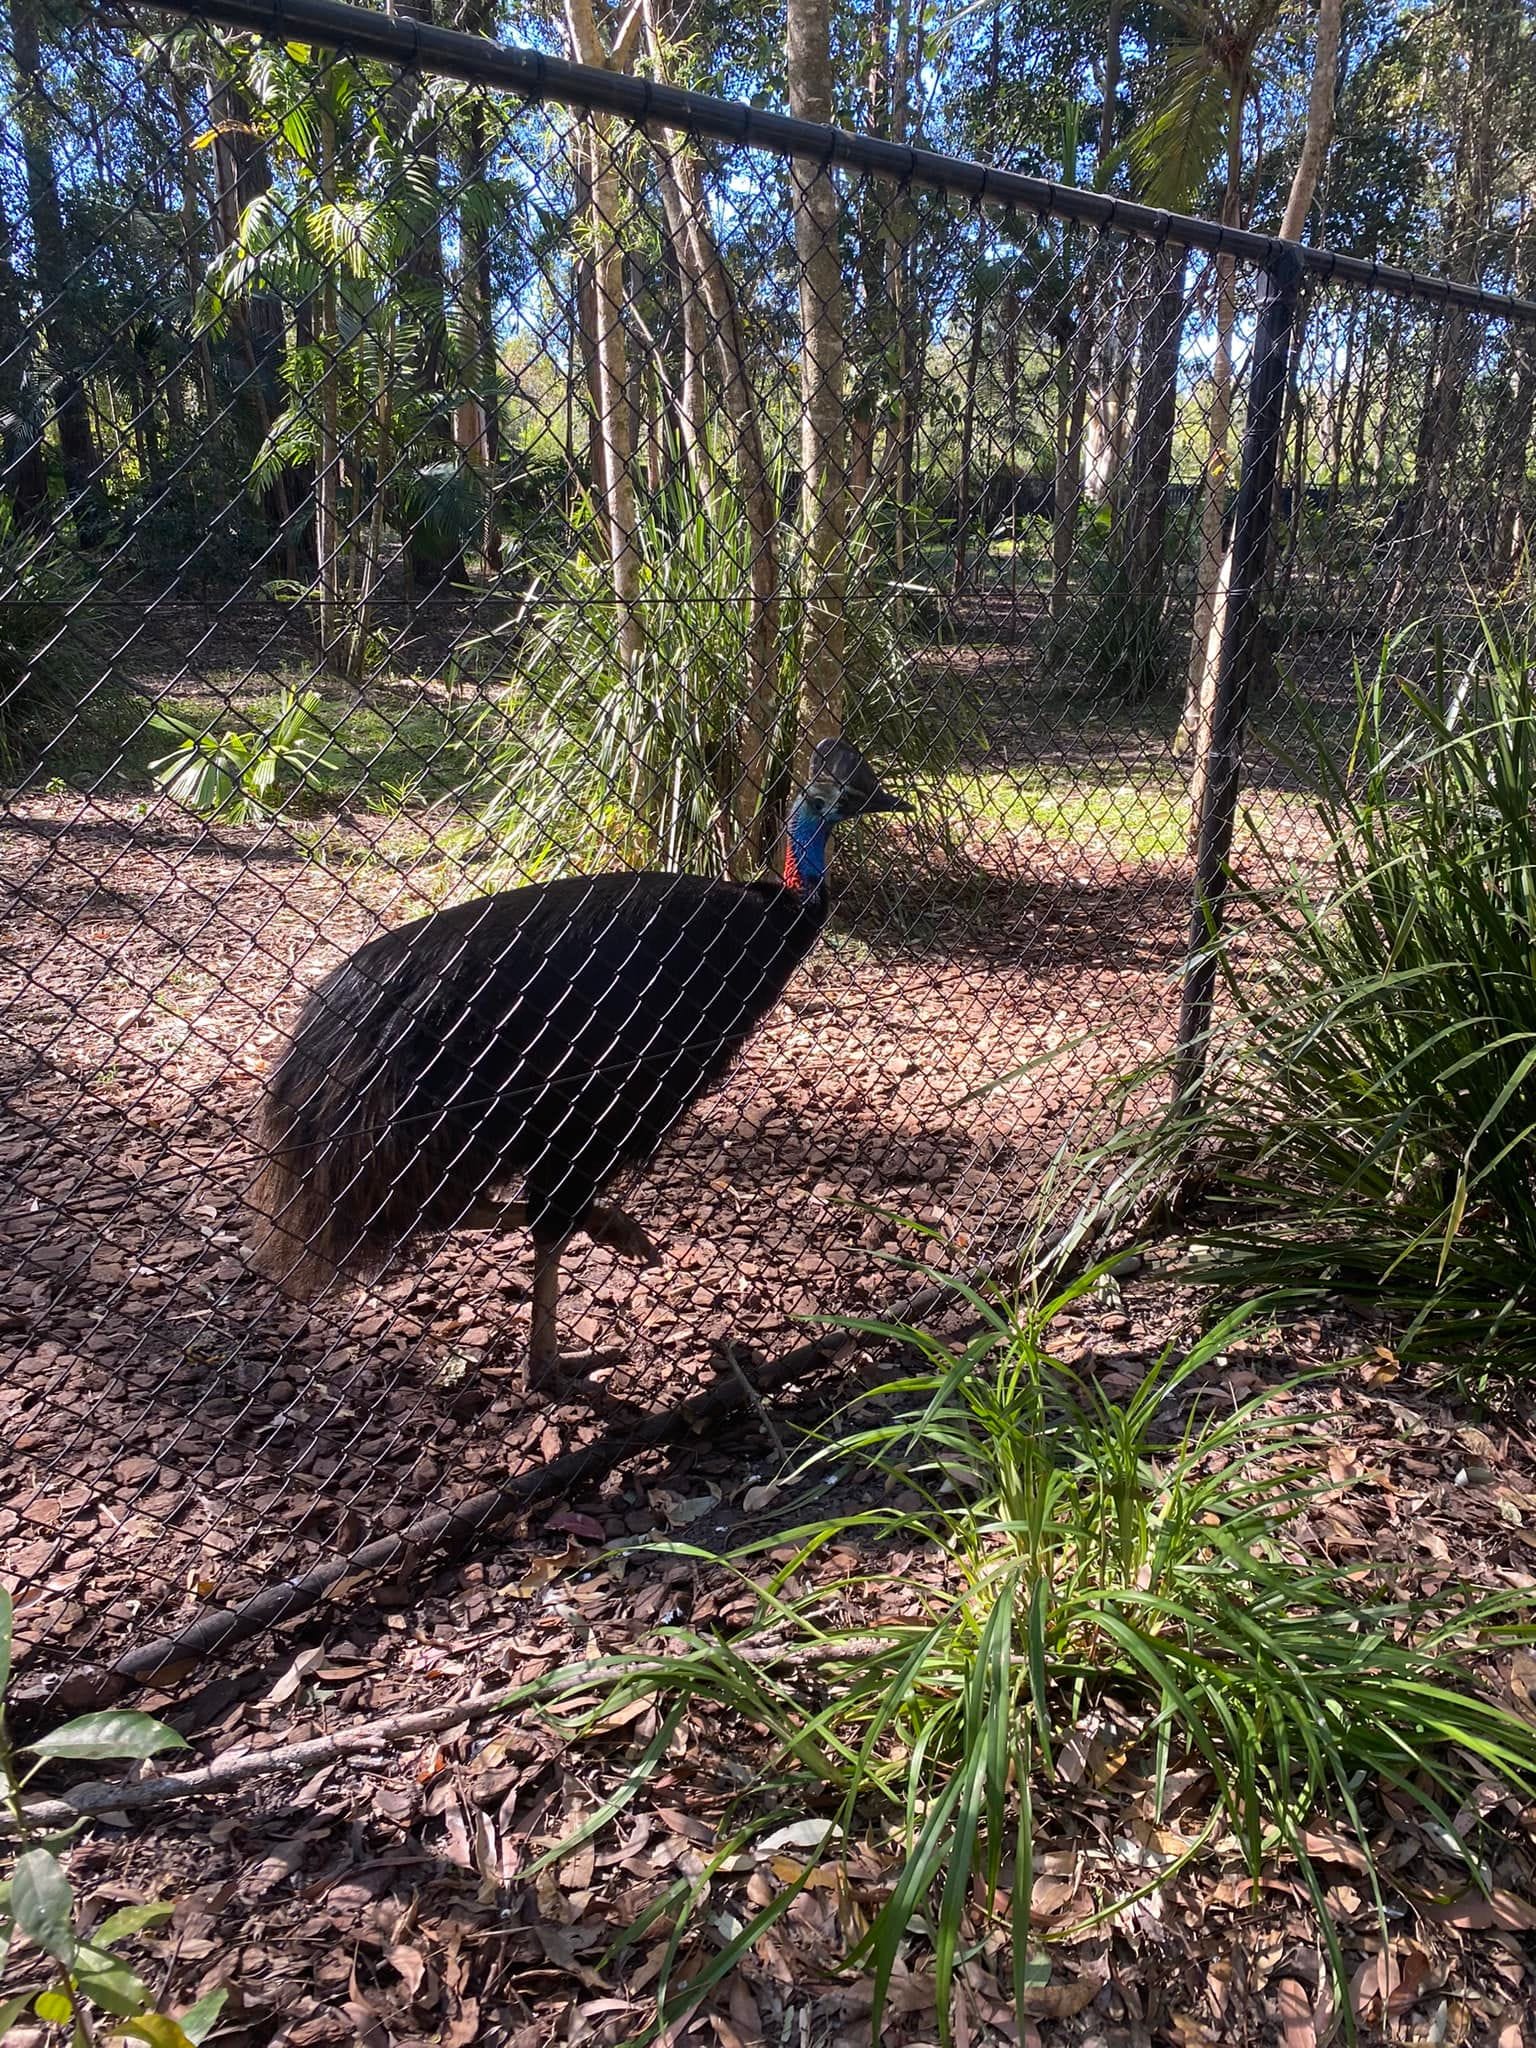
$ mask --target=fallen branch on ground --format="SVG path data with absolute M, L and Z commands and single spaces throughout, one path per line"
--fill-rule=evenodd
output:
M 28 1828 L 44 1832 L 104 1814 L 133 1814 L 183 1800 L 219 1793 L 255 1780 L 297 1774 L 375 1750 L 387 1743 L 471 1725 L 513 1705 L 515 1696 L 502 1690 L 477 1694 L 436 1708 L 352 1725 L 302 1743 L 261 1751 L 231 1753 L 194 1769 L 133 1782 L 90 1781 L 60 1797 L 24 1803 L 21 1814 Z M 891 1646 L 892 1638 L 875 1635 L 848 1643 L 741 1646 L 734 1653 L 749 1663 L 801 1665 L 872 1655 Z M 609 1657 L 549 1674 L 566 1691 L 630 1672 L 633 1660 Z M 15 1814 L 0 1808 L 0 1838 L 19 1832 Z

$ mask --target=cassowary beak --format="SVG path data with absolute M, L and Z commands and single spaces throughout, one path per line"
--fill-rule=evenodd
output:
M 882 787 L 877 786 L 869 795 L 844 797 L 848 816 L 861 816 L 877 813 L 911 813 L 916 807 L 910 802 L 890 794 Z

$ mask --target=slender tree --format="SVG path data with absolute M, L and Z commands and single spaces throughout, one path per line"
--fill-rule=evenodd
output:
M 805 617 L 801 681 L 800 744 L 803 755 L 817 740 L 840 732 L 844 713 L 844 659 L 849 499 L 844 399 L 846 315 L 839 238 L 840 206 L 837 186 L 828 167 L 798 159 L 793 166 L 795 242 L 799 274 L 801 417 L 801 516 Z M 787 74 L 791 112 L 799 119 L 828 125 L 834 114 L 830 0 L 787 0 Z
M 33 280 L 54 388 L 53 409 L 65 486 L 78 534 L 86 545 L 94 544 L 104 532 L 109 514 L 104 474 L 70 311 L 71 264 L 65 233 L 59 177 L 53 151 L 53 114 L 45 76 L 38 0 L 9 0 L 11 53 L 16 75 L 15 103 L 21 137 L 32 245 Z

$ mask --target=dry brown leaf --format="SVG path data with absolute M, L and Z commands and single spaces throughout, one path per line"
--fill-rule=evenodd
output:
M 1489 1896 L 1470 1891 L 1450 1903 L 1420 1903 L 1417 1908 L 1420 1917 L 1434 1924 L 1466 1931 L 1501 1930 L 1509 1933 L 1536 1930 L 1536 1905 L 1518 1899 L 1506 1891 L 1495 1889 Z
M 1026 2011 L 1035 2018 L 1069 2018 L 1087 2009 L 1108 1981 L 1108 1964 L 1102 1959 L 1071 1980 L 1029 1986 L 1026 1990 Z
M 1065 1877 L 1041 1876 L 1036 1878 L 1031 1891 L 1030 1909 L 1031 1919 L 1034 1923 L 1047 1923 L 1056 1918 L 1077 1896 L 1079 1886 L 1075 1875 Z
M 1175 2010 L 1170 2016 L 1169 2026 L 1179 2048 L 1217 2048 L 1217 2038 L 1191 2013 Z
M 461 2002 L 458 2012 L 437 2035 L 438 2048 L 471 2048 L 480 2039 L 481 2025 L 478 2001 L 468 1998 Z
M 605 1542 L 607 1534 L 603 1526 L 591 1516 L 567 1509 L 550 1517 L 544 1526 L 547 1531 L 567 1534 L 588 1542 L 599 1543 Z
M 1335 1833 L 1307 1830 L 1302 1833 L 1302 1843 L 1308 1855 L 1322 1862 L 1340 1864 L 1359 1873 L 1365 1873 L 1369 1867 L 1367 1859 L 1358 1845 Z
M 1386 1999 L 1386 2011 L 1389 2016 L 1400 2017 L 1412 2008 L 1432 1987 L 1432 1970 L 1429 1958 L 1422 1949 L 1410 1948 L 1400 1959 L 1398 1977 Z
M 427 1960 L 417 1948 L 402 1944 L 385 1950 L 385 1958 L 401 1978 L 409 1997 L 414 2001 L 428 1975 Z
M 1284 2048 L 1315 2048 L 1317 2033 L 1310 1993 L 1296 1978 L 1287 1977 L 1280 1980 L 1277 1989 L 1277 2000 Z

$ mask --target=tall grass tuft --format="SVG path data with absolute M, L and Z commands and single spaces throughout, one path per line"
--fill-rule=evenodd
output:
M 577 545 L 530 594 L 518 619 L 471 650 L 495 694 L 489 766 L 470 793 L 484 829 L 531 877 L 616 863 L 724 873 L 734 850 L 733 799 L 740 778 L 748 696 L 752 532 L 737 488 L 723 474 L 707 493 L 682 474 L 643 501 L 637 536 L 644 659 L 632 669 L 621 660 L 618 616 L 600 533 L 590 517 L 577 528 Z M 873 540 L 853 547 L 845 612 L 847 735 L 886 770 L 946 768 L 970 723 L 963 706 L 937 706 L 900 636 Z M 796 713 L 805 619 L 794 561 L 780 562 L 776 677 L 769 717 L 770 757 L 760 778 L 770 805 L 787 794 L 797 736 Z
M 1277 893 L 1243 892 L 1220 959 L 1229 1017 L 1198 1114 L 1131 1135 L 1152 1175 L 1195 1153 L 1214 1206 L 1214 1227 L 1201 1226 L 1206 1274 L 1246 1285 L 1326 1285 L 1400 1318 L 1405 1355 L 1455 1365 L 1480 1384 L 1527 1375 L 1536 1364 L 1536 677 L 1530 644 L 1490 619 L 1478 657 L 1425 690 L 1394 679 L 1391 646 L 1374 677 L 1361 681 L 1352 743 L 1343 749 L 1313 734 L 1313 761 L 1328 849 L 1320 874 Z
M 942 2030 L 963 1958 L 1001 1938 L 1021 2012 L 1043 1962 L 1029 1923 L 1036 1842 L 1074 1776 L 1117 1790 L 1130 1781 L 1165 1846 L 1153 1866 L 1107 1872 L 1092 1920 L 1107 1920 L 1219 1842 L 1257 1879 L 1267 1856 L 1287 1852 L 1309 1887 L 1338 1985 L 1346 1970 L 1307 1844 L 1309 1826 L 1332 1819 L 1354 1835 L 1380 1911 L 1390 1883 L 1372 1857 L 1371 1805 L 1384 1788 L 1418 1810 L 1475 1867 L 1476 1843 L 1455 1828 L 1464 1796 L 1481 1775 L 1527 1796 L 1536 1789 L 1536 1731 L 1475 1694 L 1458 1664 L 1458 1646 L 1506 1611 L 1496 1602 L 1440 1616 L 1383 1598 L 1306 1555 L 1304 1514 L 1318 1492 L 1322 1444 L 1309 1422 L 1197 1387 L 1262 1303 L 1232 1313 L 1186 1352 L 1169 1351 L 1123 1402 L 1051 1354 L 1050 1322 L 1094 1275 L 1035 1310 L 1015 1310 L 960 1287 L 981 1327 L 959 1353 L 921 1329 L 864 1327 L 905 1347 L 914 1364 L 844 1423 L 804 1476 L 884 1477 L 892 1505 L 827 1518 L 740 1548 L 726 1561 L 756 1598 L 753 1619 L 727 1638 L 672 1629 L 658 1649 L 555 1675 L 536 1690 L 570 1699 L 567 1732 L 631 1721 L 641 1700 L 656 1704 L 660 1731 L 603 1821 L 659 1767 L 682 1716 L 694 1711 L 719 1743 L 722 1713 L 757 1733 L 752 1796 L 721 1824 L 722 1852 L 689 1896 L 672 1899 L 674 1957 L 689 1925 L 710 1929 L 711 1958 L 684 1981 L 662 1976 L 656 2024 L 668 2025 L 753 1946 L 808 1882 L 839 1887 L 839 1865 L 859 1844 L 861 1925 L 843 1958 L 873 1981 L 872 2039 L 899 1964 L 932 1965 Z M 737 1918 L 710 1879 L 764 1863 L 787 1817 L 806 1863 L 748 1918 Z M 872 1891 L 871 1851 L 889 1875 Z

